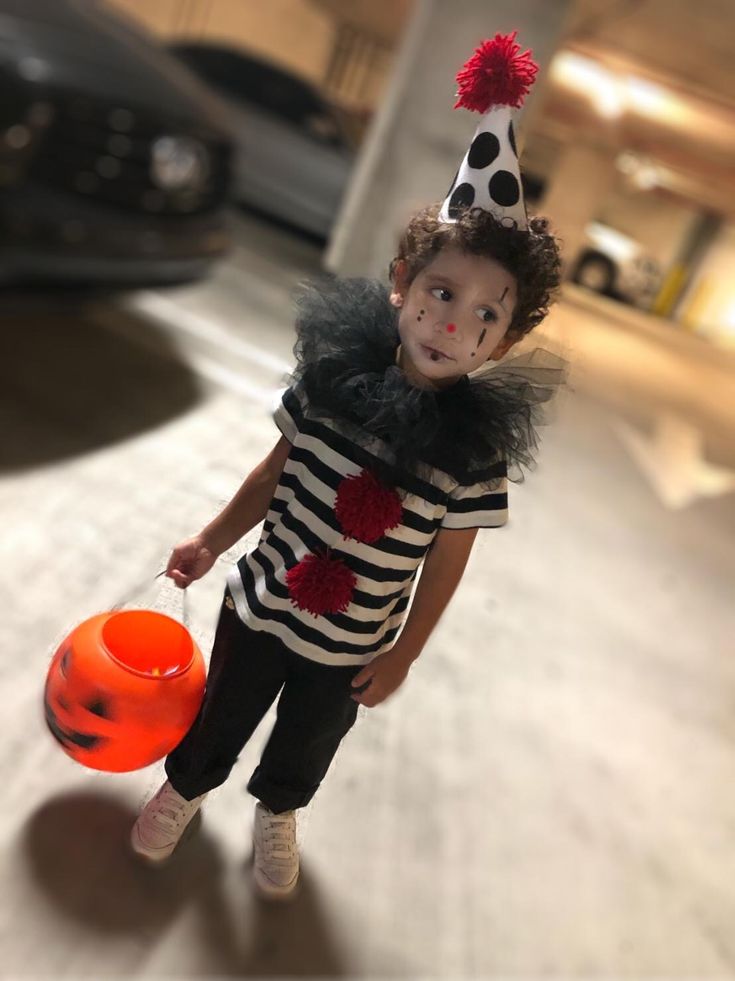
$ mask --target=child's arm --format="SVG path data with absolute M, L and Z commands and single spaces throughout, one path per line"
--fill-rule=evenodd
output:
M 265 518 L 292 445 L 285 436 L 281 436 L 274 448 L 250 473 L 232 499 L 219 515 L 204 528 L 200 535 L 206 547 L 218 556 L 237 542 L 249 531 Z
M 180 588 L 184 588 L 207 573 L 213 566 L 218 556 L 225 551 L 256 525 L 265 518 L 292 444 L 282 436 L 271 452 L 250 473 L 233 498 L 220 514 L 198 534 L 178 544 L 173 550 L 168 562 L 166 573 Z
M 379 704 L 405 680 L 411 665 L 418 657 L 452 596 L 463 575 L 478 529 L 472 528 L 459 530 L 439 529 L 427 554 L 406 622 L 401 633 L 391 649 L 376 658 L 354 677 L 352 687 L 359 687 L 371 680 L 369 687 L 362 693 L 350 696 L 356 701 L 369 707 Z

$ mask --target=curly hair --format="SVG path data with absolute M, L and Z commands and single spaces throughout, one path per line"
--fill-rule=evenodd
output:
M 549 232 L 547 219 L 539 216 L 529 217 L 527 230 L 519 229 L 514 221 L 511 225 L 503 224 L 490 213 L 477 207 L 460 210 L 456 223 L 441 222 L 438 217 L 442 205 L 440 201 L 423 209 L 412 216 L 401 237 L 396 255 L 390 263 L 389 273 L 391 281 L 395 280 L 396 264 L 401 260 L 406 262 L 407 284 L 446 247 L 455 247 L 469 253 L 494 259 L 517 279 L 518 298 L 507 334 L 518 339 L 528 333 L 544 319 L 558 291 L 561 279 L 561 258 L 557 239 Z

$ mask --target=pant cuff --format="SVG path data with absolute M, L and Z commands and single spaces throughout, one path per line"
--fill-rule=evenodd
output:
M 169 781 L 177 793 L 189 801 L 223 784 L 227 779 L 233 767 L 228 767 L 210 771 L 206 774 L 195 779 L 188 778 L 184 775 L 177 774 L 175 767 L 166 760 L 164 768 Z
M 305 807 L 311 800 L 319 788 L 319 784 L 305 790 L 281 785 L 265 778 L 256 768 L 247 785 L 247 791 L 263 803 L 267 808 L 275 813 L 279 813 L 289 810 Z

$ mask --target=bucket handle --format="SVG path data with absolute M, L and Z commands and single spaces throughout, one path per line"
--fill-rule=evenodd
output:
M 151 582 L 147 579 L 131 589 L 114 603 L 110 607 L 110 611 L 116 611 L 120 609 L 142 591 L 150 587 Z M 186 587 L 180 590 L 182 594 L 182 621 L 184 626 L 188 631 L 190 626 L 189 619 L 189 610 L 187 598 Z M 165 574 L 166 570 L 164 569 L 153 577 L 153 582 Z

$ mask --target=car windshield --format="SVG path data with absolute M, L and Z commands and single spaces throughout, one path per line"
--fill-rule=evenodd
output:
M 306 82 L 277 68 L 242 53 L 223 48 L 200 45 L 176 45 L 171 51 L 214 87 L 230 98 L 247 101 L 309 133 L 314 139 L 333 145 L 343 145 L 344 141 L 338 121 L 330 108 Z

